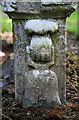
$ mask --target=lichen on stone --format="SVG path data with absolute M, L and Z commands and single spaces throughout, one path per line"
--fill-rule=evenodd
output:
M 24 90 L 25 90 L 24 95 L 24 102 L 25 106 L 32 106 L 36 104 L 37 105 L 43 105 L 47 107 L 53 106 L 53 104 L 61 105 L 61 103 L 58 92 L 58 80 L 56 75 L 55 72 L 51 71 L 51 72 L 48 70 L 41 70 L 37 69 L 39 70 L 32 70 L 28 71 L 26 78 Z
M 41 73 L 37 70 L 34 70 L 33 73 L 34 77 L 36 77 Z
M 79 0 L 41 0 L 42 4 L 43 5 L 47 5 L 54 4 L 58 5 L 59 4 L 75 4 L 75 2 L 77 6 L 77 1 Z
M 6 12 L 12 12 L 16 10 L 16 4 L 15 0 L 13 1 L 15 2 L 8 1 L 10 2 L 1 2 L 2 8 L 3 11 Z
M 56 21 L 50 20 L 39 20 L 41 19 L 37 20 L 39 19 L 36 19 L 32 20 L 28 20 L 25 25 L 25 30 L 27 30 L 29 34 L 30 33 L 34 32 L 40 34 L 44 34 L 48 32 L 49 32 L 49 31 L 54 33 L 58 28 L 58 25 Z
M 51 47 L 52 47 L 52 43 L 50 38 L 49 37 L 45 37 L 43 36 L 44 37 L 40 36 L 33 36 L 31 40 L 30 48 L 33 49 L 37 49 L 35 48 L 41 47 L 41 49 L 44 45 L 46 48 Z
M 44 5 L 49 4 L 59 4 L 64 0 L 41 0 L 42 4 L 46 4 Z
M 50 38 L 47 36 L 33 36 L 31 40 L 30 49 L 30 55 L 32 59 L 32 60 L 37 61 L 46 62 L 51 61 L 51 55 L 52 43 L 51 38 Z

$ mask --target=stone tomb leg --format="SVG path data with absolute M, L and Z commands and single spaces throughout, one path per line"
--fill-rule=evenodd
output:
M 73 2 L 64 2 L 64 0 L 60 1 L 53 1 L 46 2 L 42 0 L 41 2 L 12 2 L 2 2 L 3 10 L 12 20 L 13 22 L 13 29 L 14 49 L 14 57 L 15 85 L 15 98 L 20 101 L 24 105 L 27 107 L 30 106 L 38 105 L 42 105 L 48 107 L 52 106 L 51 107 L 55 104 L 58 105 L 62 105 L 60 104 L 65 103 L 66 98 L 65 83 L 65 78 L 66 74 L 65 67 L 65 58 L 66 32 L 66 17 L 70 15 L 75 9 L 75 8 L 72 3 Z

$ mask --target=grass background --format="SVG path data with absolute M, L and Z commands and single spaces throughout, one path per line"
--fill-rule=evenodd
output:
M 3 32 L 7 32 L 12 31 L 12 21 L 13 20 L 9 19 L 9 17 L 4 13 L 3 12 L 0 4 L 0 31 Z
M 67 32 L 70 32 L 78 36 L 79 36 L 79 24 L 78 26 L 79 22 L 79 11 L 74 11 L 76 12 L 72 13 L 70 17 L 68 17 L 66 21 L 68 22 L 66 22 L 67 28 Z M 9 18 L 7 15 L 2 12 L 1 5 L 0 8 L 0 22 L 2 26 L 0 26 L 0 31 L 4 32 L 7 31 L 7 32 L 12 31 L 12 20 L 10 19 Z
M 67 32 L 69 32 L 73 33 L 78 36 L 79 36 L 79 11 L 76 11 L 72 13 L 70 17 L 68 17 L 66 22 L 67 28 Z

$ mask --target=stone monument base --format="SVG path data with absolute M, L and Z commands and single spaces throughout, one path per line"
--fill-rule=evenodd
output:
M 35 105 L 42 105 L 46 107 L 49 106 L 47 107 L 51 107 L 56 104 L 57 105 L 61 105 L 61 104 L 58 93 L 58 82 L 55 72 L 53 72 L 50 70 L 32 70 L 28 72 L 27 71 L 26 77 L 26 81 L 24 83 L 25 87 L 24 88 L 25 94 L 24 92 L 24 97 L 23 101 L 24 100 L 23 104 L 27 107 Z

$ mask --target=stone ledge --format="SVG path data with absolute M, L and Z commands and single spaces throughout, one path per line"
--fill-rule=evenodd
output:
M 38 16 L 42 17 L 43 18 L 45 17 L 46 19 L 49 15 L 50 18 L 64 18 L 68 16 L 73 12 L 75 11 L 76 7 L 75 5 L 70 2 L 68 2 L 68 5 L 65 1 L 63 4 L 63 1 L 61 5 L 61 3 L 57 4 L 59 3 L 53 4 L 55 3 L 48 4 L 48 7 L 46 4 L 46 6 L 40 2 L 32 2 L 34 3 L 30 2 L 2 2 L 2 8 L 4 12 L 8 14 L 11 19 L 28 19 L 32 17 L 33 18 L 38 18 Z

